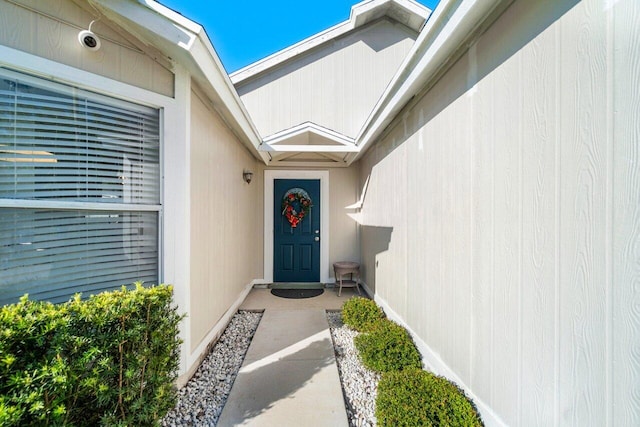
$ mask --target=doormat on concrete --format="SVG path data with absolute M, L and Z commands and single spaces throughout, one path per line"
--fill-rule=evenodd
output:
M 312 298 L 320 295 L 325 291 L 322 289 L 272 289 L 271 292 L 273 295 L 284 298 L 295 299 Z

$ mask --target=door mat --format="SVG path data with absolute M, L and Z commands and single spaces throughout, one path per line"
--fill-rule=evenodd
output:
M 325 291 L 322 289 L 272 289 L 271 292 L 273 295 L 284 298 L 295 299 L 312 298 L 320 295 Z

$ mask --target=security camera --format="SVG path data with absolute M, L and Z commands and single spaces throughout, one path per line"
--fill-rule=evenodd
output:
M 100 49 L 101 45 L 101 42 L 99 38 L 96 34 L 89 30 L 84 30 L 79 32 L 78 39 L 81 45 L 86 48 L 92 51 L 96 51 Z

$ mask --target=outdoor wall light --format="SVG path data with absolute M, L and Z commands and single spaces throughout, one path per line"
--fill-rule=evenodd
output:
M 249 170 L 244 170 L 243 173 L 243 180 L 248 184 L 250 184 L 251 181 L 253 176 L 253 172 Z

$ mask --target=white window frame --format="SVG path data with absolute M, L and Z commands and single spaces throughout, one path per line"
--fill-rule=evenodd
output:
M 75 201 L 31 200 L 19 199 L 0 199 L 0 208 L 41 208 L 63 210 L 121 211 L 126 212 L 136 211 L 157 212 L 158 218 L 158 283 L 164 282 L 164 211 L 165 141 L 166 117 L 170 117 L 177 107 L 175 99 L 169 97 L 105 77 L 98 75 L 4 46 L 0 45 L 0 67 L 9 74 L 16 73 L 16 77 L 28 83 L 30 79 L 38 85 L 50 86 L 53 90 L 61 88 L 60 84 L 73 87 L 82 91 L 89 91 L 90 95 L 98 99 L 103 96 L 111 102 L 121 100 L 154 108 L 159 110 L 159 166 L 160 170 L 159 197 L 159 205 L 141 205 L 122 203 L 106 203 Z

